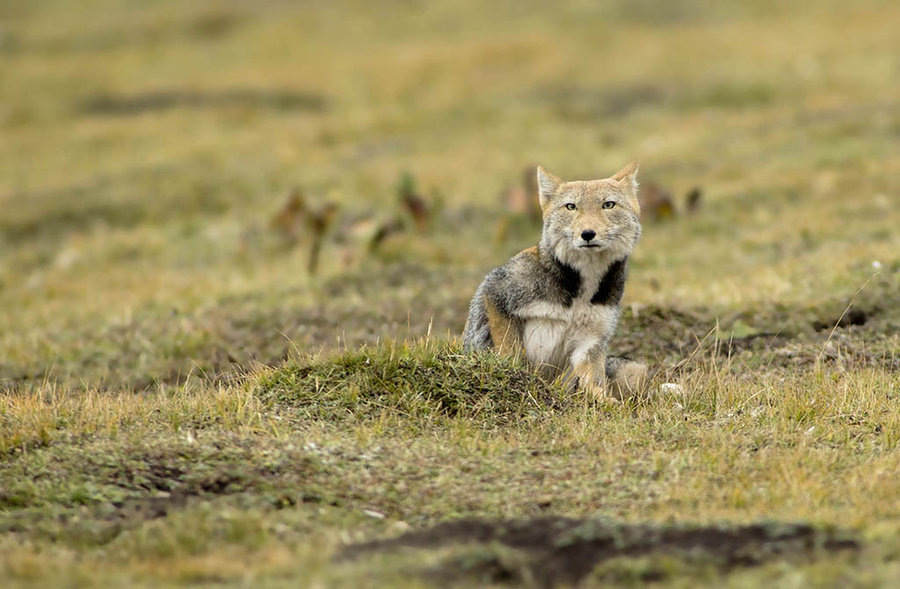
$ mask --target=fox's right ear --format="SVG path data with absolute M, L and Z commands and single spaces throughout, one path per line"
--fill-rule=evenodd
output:
M 546 171 L 541 166 L 537 166 L 537 178 L 538 184 L 540 205 L 543 209 L 556 194 L 557 190 L 562 183 L 560 179 Z

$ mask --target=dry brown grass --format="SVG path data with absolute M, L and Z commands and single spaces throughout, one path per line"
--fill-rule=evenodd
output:
M 430 577 L 411 574 L 477 558 L 464 546 L 335 565 L 330 559 L 346 544 L 463 517 L 601 516 L 633 523 L 803 521 L 850 530 L 864 545 L 860 554 L 731 571 L 653 556 L 605 563 L 588 582 L 629 584 L 656 578 L 669 585 L 848 584 L 879 587 L 896 577 L 898 406 L 900 245 L 897 57 L 894 45 L 900 7 L 878 1 L 774 3 L 573 2 L 552 8 L 517 4 L 292 4 L 68 3 L 60 1 L 0 5 L 0 322 L 0 576 L 6 584 L 226 584 L 239 585 L 427 584 Z M 660 369 L 655 381 L 681 384 L 684 393 L 618 406 L 568 398 L 515 362 L 458 357 L 453 339 L 462 327 L 467 301 L 485 270 L 536 239 L 538 228 L 506 214 L 500 196 L 528 164 L 541 163 L 566 177 L 602 176 L 637 157 L 644 176 L 673 191 L 679 209 L 689 188 L 704 190 L 700 211 L 646 227 L 632 265 L 618 347 Z M 332 201 L 340 207 L 316 277 L 306 273 L 308 239 L 285 241 L 269 229 L 271 219 L 298 186 L 317 209 Z M 433 214 L 421 232 L 398 199 L 397 187 L 409 173 Z M 536 394 L 537 410 L 518 413 L 513 392 L 510 381 Z M 522 554 L 485 552 L 515 573 Z M 395 231 L 375 248 L 368 245 L 379 226 Z M 409 342 L 360 349 L 360 344 L 393 339 Z M 448 398 L 465 410 L 447 415 Z M 440 372 L 408 369 L 433 362 Z

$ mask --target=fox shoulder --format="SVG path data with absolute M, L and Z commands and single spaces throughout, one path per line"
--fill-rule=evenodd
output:
M 491 272 L 484 281 L 483 293 L 486 299 L 498 311 L 507 315 L 514 315 L 516 311 L 532 303 L 539 302 L 557 303 L 568 307 L 580 288 L 580 277 L 576 271 L 560 263 L 548 263 L 542 259 L 537 247 L 532 247 L 519 253 L 502 266 Z
M 534 301 L 537 294 L 534 285 L 542 281 L 542 271 L 536 246 L 525 250 L 516 255 L 503 265 L 496 268 L 487 275 L 482 286 L 482 293 L 486 300 L 493 308 L 506 315 L 512 315 L 517 309 Z

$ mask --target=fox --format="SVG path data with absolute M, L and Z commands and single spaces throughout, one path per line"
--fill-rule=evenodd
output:
M 640 206 L 638 199 L 638 162 L 634 161 L 608 178 L 583 181 L 565 181 L 537 166 L 538 199 L 544 221 L 539 244 L 517 254 L 506 263 L 488 273 L 473 296 L 463 334 L 463 347 L 467 352 L 490 349 L 502 354 L 522 354 L 548 378 L 560 378 L 598 398 L 621 399 L 643 393 L 649 376 L 646 364 L 608 355 L 608 348 L 620 315 L 629 259 L 641 235 Z

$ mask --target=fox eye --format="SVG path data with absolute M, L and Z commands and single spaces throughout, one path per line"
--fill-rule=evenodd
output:
M 604 209 L 611 209 L 615 207 L 616 203 L 613 201 L 605 201 L 602 205 L 603 210 Z
M 576 210 L 577 206 L 573 203 L 567 203 L 565 206 L 566 209 L 572 211 L 572 210 Z

